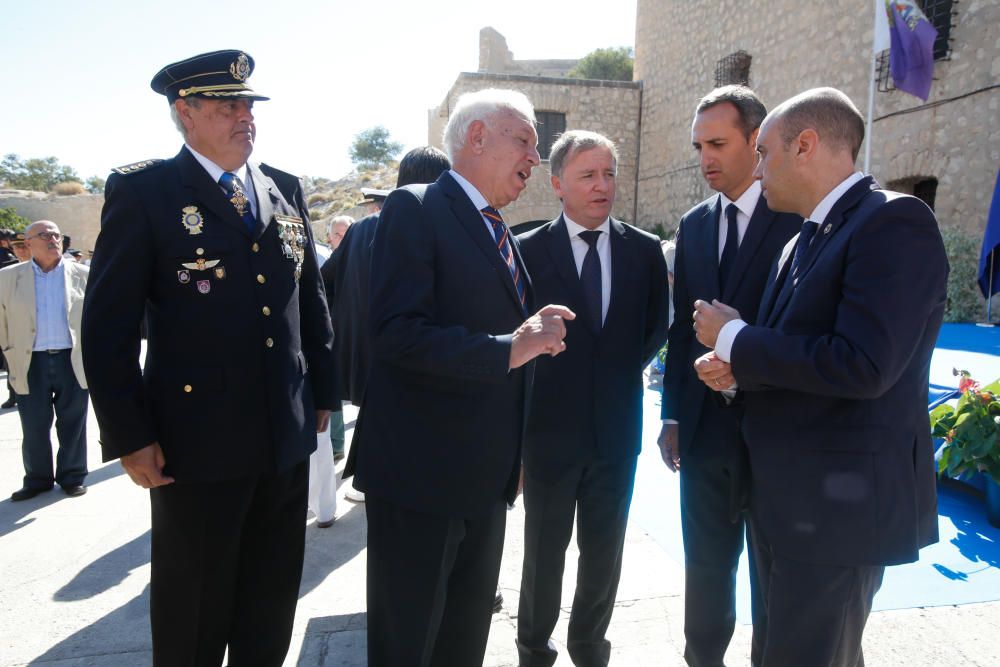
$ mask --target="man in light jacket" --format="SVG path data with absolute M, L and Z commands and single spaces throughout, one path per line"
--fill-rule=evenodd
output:
M 22 450 L 25 472 L 23 487 L 12 494 L 11 501 L 27 500 L 59 484 L 69 497 L 82 496 L 86 491 L 86 430 L 88 395 L 80 345 L 80 325 L 89 267 L 62 258 L 60 230 L 55 223 L 42 220 L 32 224 L 25 230 L 25 244 L 31 253 L 32 260 L 0 270 L 0 346 L 7 361 L 10 384 L 17 396 L 17 406 L 23 430 Z M 54 412 L 59 448 L 53 475 L 52 447 L 49 436 Z

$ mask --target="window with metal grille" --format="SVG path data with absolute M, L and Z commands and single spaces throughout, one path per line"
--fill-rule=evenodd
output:
M 950 60 L 951 52 L 951 30 L 955 25 L 958 0 L 918 0 L 921 9 L 929 21 L 937 31 L 937 36 L 933 48 L 933 54 L 935 61 L 941 61 Z M 892 81 L 889 64 L 889 50 L 878 53 L 876 64 L 878 91 L 883 92 L 888 92 L 896 89 Z
M 538 151 L 541 159 L 548 160 L 552 146 L 558 138 L 566 129 L 566 118 L 564 113 L 549 111 L 535 111 L 536 116 L 538 139 Z
M 734 84 L 745 85 L 749 85 L 749 76 L 752 57 L 746 52 L 741 50 L 724 57 L 717 62 L 715 70 L 715 87 Z

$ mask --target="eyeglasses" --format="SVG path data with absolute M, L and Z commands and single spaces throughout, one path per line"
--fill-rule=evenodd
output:
M 59 241 L 62 237 L 61 233 L 57 232 L 42 232 L 25 238 L 29 239 L 40 238 L 46 241 Z

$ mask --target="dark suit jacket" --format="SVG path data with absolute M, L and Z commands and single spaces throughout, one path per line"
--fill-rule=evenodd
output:
M 525 391 L 525 369 L 508 371 L 512 333 L 526 318 L 509 272 L 482 217 L 456 181 L 446 172 L 434 184 L 402 187 L 390 194 L 381 212 L 372 248 L 370 320 L 372 340 L 372 364 L 345 476 L 356 472 L 355 487 L 413 510 L 444 516 L 471 517 L 487 515 L 502 498 L 513 501 L 519 467 Z M 523 266 L 516 240 L 511 239 L 516 260 Z
M 306 458 L 316 445 L 315 407 L 338 408 L 332 364 L 332 333 L 299 179 L 264 165 L 249 165 L 258 204 L 258 223 L 251 234 L 219 187 L 188 150 L 182 149 L 176 157 L 124 174 L 112 173 L 107 182 L 101 232 L 97 241 L 83 312 L 82 345 L 91 398 L 100 427 L 104 461 L 116 458 L 158 441 L 165 452 L 166 472 L 180 483 L 220 480 L 285 469 Z M 300 278 L 295 278 L 296 260 L 285 255 L 275 215 L 299 220 L 305 248 Z M 144 370 L 139 368 L 140 323 L 147 312 L 148 346 Z M 183 216 L 201 216 L 200 233 L 190 233 Z M 183 267 L 200 259 L 219 263 L 201 270 Z
M 370 297 L 369 293 L 371 246 L 379 217 L 377 213 L 365 217 L 350 226 L 340 244 L 331 257 L 321 268 L 334 330 L 334 354 L 341 393 L 340 398 L 361 406 L 370 365 L 371 353 L 368 319 Z
M 596 337 L 586 323 L 584 299 L 566 225 L 563 216 L 518 238 L 528 271 L 531 276 L 536 305 L 561 304 L 576 312 L 579 318 L 566 323 L 566 350 L 556 357 L 542 356 L 536 360 L 524 445 L 524 460 L 539 476 L 554 475 L 572 465 L 596 458 L 610 462 L 638 455 L 641 447 L 642 420 L 643 368 L 664 341 L 668 324 L 668 286 L 666 266 L 657 237 L 613 219 L 609 237 L 611 261 L 611 298 L 603 329 Z
M 669 333 L 669 343 L 663 382 L 662 418 L 676 419 L 680 424 L 679 437 L 682 457 L 697 440 L 696 433 L 703 406 L 709 391 L 697 377 L 693 365 L 694 361 L 710 350 L 697 342 L 692 324 L 693 303 L 699 299 L 710 302 L 715 298 L 737 309 L 745 321 L 754 322 L 769 271 L 787 241 L 799 231 L 802 221 L 799 216 L 771 211 L 761 196 L 750 220 L 726 286 L 719 286 L 718 266 L 719 218 L 721 207 L 721 195 L 715 195 L 691 209 L 681 218 L 676 245 L 674 284 L 675 317 Z
M 732 350 L 732 370 L 746 397 L 743 431 L 750 453 L 753 475 L 751 510 L 761 532 L 776 554 L 800 561 L 844 565 L 887 565 L 917 560 L 919 548 L 937 540 L 936 486 L 926 403 L 929 364 L 945 306 L 948 263 L 934 214 L 918 199 L 879 189 L 870 177 L 854 185 L 832 208 L 805 256 L 794 289 L 786 276 L 794 241 L 787 246 L 778 271 L 764 295 L 757 325 L 744 328 L 736 337 Z

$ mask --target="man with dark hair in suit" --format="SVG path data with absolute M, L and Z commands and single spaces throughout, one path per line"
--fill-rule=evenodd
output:
M 105 206 L 83 313 L 83 354 L 105 461 L 117 458 L 135 483 L 150 490 L 152 525 L 150 607 L 155 665 L 221 665 L 227 647 L 230 665 L 281 666 L 289 646 L 303 563 L 309 457 L 333 410 L 339 410 L 332 364 L 332 332 L 299 178 L 249 160 L 255 140 L 253 101 L 266 99 L 247 85 L 254 61 L 245 53 L 228 50 L 202 54 L 164 68 L 152 79 L 151 88 L 165 96 L 186 144 L 173 159 L 141 162 L 116 169 L 107 181 Z M 145 318 L 149 336 L 144 370 L 139 367 L 140 323 Z
M 371 361 L 370 338 L 368 324 L 371 245 L 379 215 L 377 211 L 348 226 L 341 241 L 335 248 L 333 255 L 321 268 L 334 330 L 334 353 L 339 380 L 340 398 L 360 407 Z M 426 146 L 410 150 L 400 162 L 395 186 L 432 183 L 451 166 L 446 155 L 437 148 Z M 341 419 L 339 439 L 334 441 L 335 460 L 343 459 L 344 431 Z M 345 489 L 345 499 L 355 502 L 364 502 L 365 494 L 352 487 Z
M 471 667 L 483 663 L 502 551 L 507 504 L 514 499 L 518 483 L 527 375 L 523 366 L 539 355 L 563 352 L 566 320 L 574 314 L 563 306 L 547 306 L 528 318 L 531 286 L 516 242 L 498 211 L 518 197 L 539 160 L 533 108 L 523 93 L 491 89 L 462 95 L 452 113 L 443 137 L 454 167 L 431 185 L 402 187 L 390 193 L 377 224 L 372 250 L 370 314 L 372 363 L 345 475 L 356 472 L 355 486 L 365 493 L 368 524 L 368 655 L 370 667 L 429 666 Z
M 721 666 L 736 622 L 735 597 L 737 570 L 746 532 L 743 506 L 748 472 L 745 445 L 740 434 L 741 400 L 732 394 L 725 397 L 708 390 L 698 379 L 692 363 L 708 350 L 695 340 L 691 317 L 695 300 L 728 299 L 746 313 L 755 313 L 771 266 L 784 244 L 799 230 L 801 218 L 772 211 L 760 196 L 760 185 L 754 180 L 755 140 L 767 110 L 751 89 L 734 85 L 714 89 L 698 103 L 692 126 L 692 144 L 699 158 L 701 171 L 709 186 L 718 193 L 691 209 L 680 220 L 675 259 L 674 288 L 675 319 L 670 330 L 661 413 L 664 422 L 658 441 L 663 459 L 670 470 L 680 472 L 681 519 L 685 551 L 685 660 L 694 667 Z M 765 626 L 756 578 L 751 567 L 751 591 L 755 639 L 750 662 L 759 665 L 760 647 L 756 640 Z
M 517 645 L 521 667 L 551 666 L 558 656 L 550 638 L 559 616 L 565 555 L 576 521 L 580 553 L 576 590 L 569 622 L 567 649 L 574 664 L 584 666 L 608 665 L 611 646 L 605 636 L 612 614 L 621 570 L 624 538 L 642 432 L 643 368 L 665 339 L 668 326 L 668 282 L 665 262 L 658 238 L 610 217 L 616 194 L 617 150 L 610 139 L 593 132 L 574 130 L 563 133 L 551 149 L 551 184 L 564 209 L 557 219 L 518 237 L 538 302 L 568 304 L 579 316 L 567 325 L 567 352 L 554 358 L 540 358 L 536 363 L 524 443 L 524 486 L 525 518 L 524 557 L 518 619 Z
M 336 248 L 330 260 L 321 267 L 334 327 L 334 349 L 342 399 L 361 406 L 371 358 L 368 323 L 371 244 L 379 214 L 374 213 L 359 220 L 348 227 L 342 240 Z M 451 166 L 447 156 L 437 148 L 425 146 L 410 150 L 400 161 L 396 184 L 396 188 L 408 185 L 432 183 Z
M 799 236 L 787 245 L 769 281 L 755 319 L 719 302 L 697 301 L 694 326 L 700 342 L 714 350 L 695 362 L 701 380 L 715 392 L 738 386 L 746 399 L 742 429 L 752 461 L 751 530 L 767 623 L 762 662 L 763 667 L 794 665 L 863 666 L 862 634 L 886 565 L 915 561 L 920 548 L 937 540 L 935 468 L 926 410 L 929 365 L 945 306 L 948 265 L 938 225 L 932 212 L 919 199 L 879 189 L 874 180 L 854 170 L 864 133 L 864 119 L 847 96 L 833 88 L 817 88 L 791 98 L 767 115 L 756 142 L 760 160 L 755 172 L 770 207 L 805 217 Z

